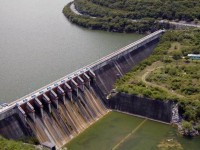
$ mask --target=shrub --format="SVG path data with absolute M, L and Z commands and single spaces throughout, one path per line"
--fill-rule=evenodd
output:
M 182 121 L 182 124 L 183 130 L 186 130 L 190 132 L 192 131 L 192 124 L 190 122 L 186 121 Z
M 181 55 L 182 56 L 180 52 L 174 52 L 172 57 L 174 60 L 178 60 L 181 59 Z

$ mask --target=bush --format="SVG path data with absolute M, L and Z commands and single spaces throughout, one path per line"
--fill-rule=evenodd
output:
M 196 125 L 195 129 L 199 131 L 200 131 L 200 123 L 197 125 Z
M 174 52 L 172 57 L 174 60 L 178 60 L 182 58 L 182 56 L 180 52 Z
M 182 121 L 182 125 L 183 129 L 188 130 L 192 130 L 192 124 L 190 122 L 186 121 Z

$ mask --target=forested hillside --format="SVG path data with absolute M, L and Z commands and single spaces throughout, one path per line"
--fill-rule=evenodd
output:
M 117 14 L 112 16 L 108 15 L 107 17 L 107 15 L 100 17 L 91 17 L 97 15 L 92 14 L 79 10 L 79 8 L 76 8 L 79 12 L 83 14 L 84 15 L 78 15 L 73 12 L 70 7 L 72 3 L 70 3 L 64 7 L 63 11 L 64 15 L 68 18 L 69 21 L 80 26 L 94 30 L 103 30 L 113 32 L 122 32 L 131 33 L 135 32 L 140 33 L 153 32 L 159 29 L 169 29 L 170 27 L 169 23 L 163 22 L 164 23 L 159 23 L 152 18 L 148 18 L 140 19 L 139 21 L 131 20 L 128 18 L 124 18 L 124 17 Z M 96 10 L 96 8 L 93 9 L 97 11 L 98 13 L 98 5 Z M 116 12 L 111 12 L 110 10 L 110 13 L 114 13 Z M 85 6 L 81 7 L 84 8 Z M 99 12 L 100 14 L 102 13 L 100 12 Z
M 191 0 L 105 0 L 87 0 L 90 4 L 95 3 L 95 4 L 114 9 L 124 10 L 130 12 L 129 17 L 131 18 L 138 19 L 146 17 L 156 18 L 170 19 L 168 20 L 175 19 L 188 21 L 192 21 L 195 19 L 200 19 L 200 1 L 198 0 L 197 1 Z M 79 1 L 81 0 L 76 0 Z
M 64 15 L 72 22 L 78 25 L 88 28 L 93 29 L 110 31 L 115 32 L 136 32 L 141 33 L 148 32 L 152 32 L 156 30 L 165 28 L 166 29 L 174 27 L 168 25 L 170 24 L 166 23 L 157 22 L 160 20 L 167 19 L 165 20 L 184 21 L 189 22 L 193 21 L 193 23 L 198 23 L 200 16 L 200 1 L 196 1 L 188 0 L 190 1 L 182 0 L 173 0 L 175 1 L 169 0 L 105 0 L 74 0 L 74 4 L 75 8 L 80 14 L 75 14 L 70 7 L 72 3 L 68 4 L 63 10 Z

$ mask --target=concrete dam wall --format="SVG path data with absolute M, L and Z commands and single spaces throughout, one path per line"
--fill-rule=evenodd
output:
M 104 57 L 99 60 L 80 69 L 46 86 L 11 103 L 1 111 L 0 109 L 0 134 L 8 138 L 16 139 L 28 136 L 36 136 L 41 144 L 48 142 L 52 144 L 57 148 L 61 147 L 71 139 L 108 112 L 110 108 L 132 113 L 137 113 L 140 108 L 143 109 L 142 105 L 144 105 L 146 109 L 149 105 L 154 105 L 147 102 L 147 103 L 137 100 L 137 104 L 130 102 L 129 96 L 125 102 L 120 97 L 108 102 L 106 98 L 107 96 L 113 88 L 115 81 L 129 71 L 142 60 L 149 56 L 158 42 L 160 37 L 164 32 L 163 30 L 159 30 L 123 48 Z M 161 113 L 160 116 L 148 115 L 146 114 L 150 113 L 151 109 L 144 114 L 140 113 L 142 115 L 169 122 L 169 118 L 163 119 L 165 117 L 165 113 L 158 111 L 160 110 L 159 105 L 162 109 L 162 102 L 157 102 L 155 108 L 157 109 L 157 113 Z M 136 105 L 132 107 L 128 107 L 127 104 Z
M 110 99 L 109 100 L 108 104 L 109 108 L 116 110 L 117 110 L 134 114 L 157 120 L 170 123 L 172 116 L 172 102 L 168 101 L 165 102 L 157 100 L 152 100 L 147 98 L 135 96 L 136 95 L 130 95 L 123 93 L 119 93 Z
M 132 95 L 128 95 L 120 93 L 118 94 L 114 97 L 108 100 L 107 101 L 106 96 L 110 93 L 113 88 L 115 81 L 129 71 L 142 60 L 148 57 L 152 52 L 156 45 L 159 41 L 159 38 L 157 38 L 153 40 L 144 45 L 139 46 L 134 50 L 122 55 L 119 57 L 114 58 L 105 64 L 100 67 L 96 66 L 92 69 L 96 75 L 96 82 L 92 85 L 96 91 L 101 97 L 104 101 L 108 108 L 135 114 L 158 120 L 169 123 L 171 120 L 172 115 L 171 113 L 172 103 L 168 102 L 164 102 L 156 100 L 151 100 L 144 98 L 139 97 Z
M 126 73 L 128 72 L 136 65 L 141 61 L 149 56 L 152 52 L 157 43 L 158 43 L 159 39 L 158 38 L 144 45 L 138 46 L 138 48 L 137 49 L 123 55 L 112 60 L 111 60 L 104 65 L 100 66 L 102 67 L 96 66 L 92 68 L 96 76 L 96 83 L 94 88 L 98 91 L 99 90 L 101 91 L 101 95 L 103 99 L 104 98 L 110 93 L 113 88 L 115 81 L 121 77 Z
M 0 115 L 1 119 L 0 117 L 0 135 L 7 138 L 11 139 L 15 139 L 24 138 L 26 136 L 31 136 L 32 133 L 31 132 L 28 127 L 25 126 L 25 125 L 20 118 L 20 117 L 17 112 L 17 109 L 11 109 L 5 112 Z

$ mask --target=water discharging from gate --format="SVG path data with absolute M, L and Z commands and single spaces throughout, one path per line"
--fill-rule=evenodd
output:
M 57 109 L 52 106 L 52 112 L 50 113 L 44 109 L 44 114 L 43 118 L 38 114 L 36 112 L 35 122 L 34 122 L 30 119 L 27 120 L 28 123 L 30 127 L 31 128 L 41 144 L 47 141 L 48 141 L 56 145 L 57 149 L 61 147 L 65 144 L 72 138 L 76 135 L 83 131 L 85 129 L 90 125 L 107 113 L 108 111 L 101 100 L 100 99 L 95 93 L 92 87 L 88 88 L 84 87 L 84 92 L 79 91 L 79 95 L 77 96 L 76 97 L 73 93 L 72 100 L 66 99 L 66 103 L 64 104 L 60 101 L 59 100 L 59 105 L 58 109 Z

